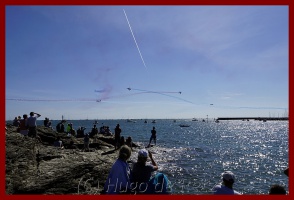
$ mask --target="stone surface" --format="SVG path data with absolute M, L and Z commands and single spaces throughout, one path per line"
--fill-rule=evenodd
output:
M 68 137 L 66 133 L 58 133 L 54 130 L 43 126 L 37 127 L 37 135 L 39 139 L 32 138 L 22 135 L 16 131 L 16 127 L 6 123 L 6 194 L 100 194 L 112 165 L 117 158 L 119 152 L 114 150 L 114 138 L 111 136 L 106 136 L 98 135 L 98 137 L 90 139 L 89 151 L 83 150 L 83 138 Z M 53 143 L 58 135 L 66 147 L 62 149 L 53 146 Z M 70 146 L 70 141 L 74 141 L 74 147 Z M 136 147 L 135 143 L 133 146 Z

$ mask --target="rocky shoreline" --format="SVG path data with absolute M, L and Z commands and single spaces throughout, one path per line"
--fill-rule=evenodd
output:
M 91 139 L 90 151 L 83 151 L 83 138 L 68 137 L 66 133 L 58 133 L 50 128 L 42 126 L 37 127 L 38 136 L 39 140 L 25 136 L 17 132 L 17 128 L 10 124 L 6 124 L 6 194 L 100 194 L 112 165 L 117 158 L 118 151 L 114 151 L 114 138 L 111 136 L 105 136 L 98 134 L 98 137 Z M 53 143 L 58 135 L 63 142 L 65 148 L 61 149 L 53 146 Z M 74 146 L 70 146 L 70 141 L 74 141 Z M 133 143 L 133 148 L 138 146 Z

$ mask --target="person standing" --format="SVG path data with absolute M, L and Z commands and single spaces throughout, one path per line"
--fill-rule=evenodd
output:
M 28 128 L 26 124 L 27 118 L 27 114 L 25 114 L 24 113 L 23 118 L 20 122 L 20 133 L 25 136 L 29 135 L 28 134 Z
M 151 142 L 153 139 L 156 146 L 156 131 L 154 126 L 153 129 L 151 131 L 151 135 L 148 147 L 150 147 L 151 143 Z
M 215 195 L 240 195 L 242 194 L 238 192 L 233 189 L 233 185 L 235 181 L 235 175 L 230 171 L 224 171 L 226 172 L 222 173 L 222 177 L 223 181 L 222 184 L 216 185 L 214 186 L 212 190 Z
M 28 132 L 28 136 L 32 137 L 36 137 L 37 132 L 36 129 L 37 125 L 36 123 L 37 117 L 38 119 L 41 115 L 37 113 L 33 112 L 30 112 L 30 116 L 26 121 L 26 126 L 27 126 L 29 130 Z
M 90 134 L 91 139 L 92 138 L 96 136 L 97 136 L 98 132 L 98 130 L 96 126 L 96 124 L 94 124 Z
M 120 146 L 121 135 L 121 131 L 122 131 L 119 124 L 117 124 L 117 125 L 114 131 L 115 131 L 115 150 L 119 148 Z

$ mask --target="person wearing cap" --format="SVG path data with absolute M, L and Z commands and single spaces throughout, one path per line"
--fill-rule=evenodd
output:
M 233 189 L 233 185 L 235 181 L 235 175 L 230 171 L 224 171 L 226 172 L 222 173 L 222 180 L 223 180 L 222 184 L 216 185 L 212 190 L 214 194 L 219 195 L 240 195 L 242 194 L 238 192 Z
M 146 150 L 147 149 L 140 149 L 138 153 L 138 159 L 136 163 L 134 163 L 132 170 L 132 178 L 131 182 L 134 184 L 137 191 L 143 193 L 146 188 L 148 185 L 149 180 L 151 179 L 152 173 L 153 172 L 159 169 L 155 161 L 154 160 L 151 152 Z M 153 165 L 147 164 L 145 163 L 147 163 L 148 155 L 150 159 L 152 164 Z
M 131 171 L 129 166 L 127 162 L 131 155 L 131 150 L 127 145 L 123 145 L 120 149 L 119 152 L 119 156 L 118 158 L 113 165 L 111 169 L 105 184 L 103 193 L 108 194 L 129 194 L 131 189 L 130 188 L 130 175 Z
M 26 121 L 26 125 L 29 129 L 28 134 L 28 136 L 32 137 L 36 137 L 37 132 L 36 129 L 37 124 L 36 123 L 37 117 L 38 119 L 41 115 L 37 113 L 33 112 L 30 112 L 30 117 L 28 117 Z

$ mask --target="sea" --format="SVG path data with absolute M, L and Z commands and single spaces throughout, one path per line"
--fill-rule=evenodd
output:
M 112 133 L 117 124 L 120 124 L 122 131 L 121 135 L 125 137 L 131 136 L 134 142 L 144 148 L 148 145 L 152 128 L 155 127 L 157 132 L 157 140 L 156 145 L 148 148 L 153 154 L 154 159 L 159 167 L 158 171 L 164 173 L 168 178 L 170 182 L 170 188 L 173 194 L 212 194 L 212 188 L 217 184 L 222 182 L 221 174 L 225 171 L 232 171 L 235 175 L 236 179 L 233 187 L 237 191 L 244 194 L 268 194 L 270 186 L 274 184 L 283 185 L 288 192 L 288 177 L 282 172 L 288 167 L 289 159 L 289 143 L 288 139 L 289 131 L 289 121 L 265 121 L 267 122 L 253 120 L 247 121 L 238 120 L 224 121 L 217 123 L 213 119 L 192 121 L 192 119 L 157 119 L 153 124 L 151 119 L 147 119 L 145 124 L 145 119 L 135 119 L 131 122 L 123 119 L 121 120 L 97 120 L 97 127 L 105 126 L 109 126 Z M 94 120 L 67 120 L 67 123 L 72 123 L 76 131 L 80 125 L 86 127 L 86 132 L 90 132 L 93 126 Z M 136 162 L 138 148 L 132 152 L 131 161 Z M 59 121 L 53 119 L 52 124 L 54 128 Z M 42 125 L 43 121 L 38 119 L 38 124 Z M 179 125 L 187 125 L 183 128 Z

